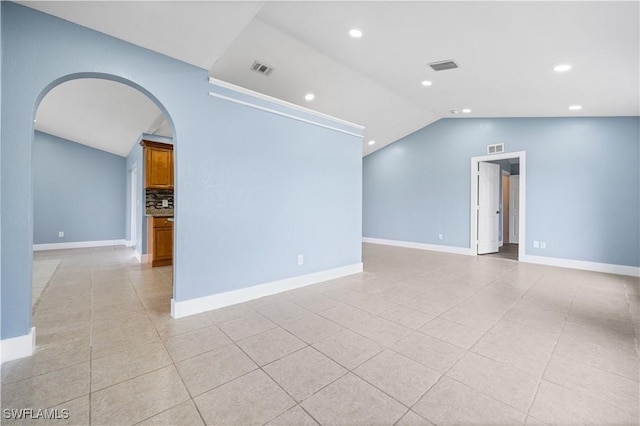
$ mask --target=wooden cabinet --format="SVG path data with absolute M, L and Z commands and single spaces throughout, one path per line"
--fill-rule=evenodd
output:
M 148 217 L 148 247 L 149 261 L 152 266 L 158 266 L 171 265 L 173 258 L 173 222 L 167 217 Z
M 142 140 L 140 144 L 144 147 L 145 167 L 145 188 L 158 189 L 173 189 L 173 184 L 174 178 L 173 173 L 174 169 L 173 164 L 173 145 L 150 141 Z

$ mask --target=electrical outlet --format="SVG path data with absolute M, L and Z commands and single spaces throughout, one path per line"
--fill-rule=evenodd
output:
M 297 258 L 297 261 L 298 265 L 303 265 L 304 261 L 304 256 L 301 254 L 299 254 Z
M 443 234 L 438 234 L 438 238 L 439 240 L 443 240 Z
M 58 237 L 61 238 L 65 237 L 64 236 L 64 232 L 62 231 L 61 231 L 58 233 Z
M 168 207 L 169 205 L 168 200 L 162 200 L 162 207 Z
M 540 248 L 542 249 L 546 249 L 546 242 L 540 242 Z
M 533 247 L 535 248 L 539 248 L 540 246 L 540 245 L 539 241 L 533 241 Z

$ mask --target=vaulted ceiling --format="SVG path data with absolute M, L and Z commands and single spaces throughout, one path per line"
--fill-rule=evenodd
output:
M 443 117 L 640 116 L 640 8 L 638 2 L 24 2 L 28 6 L 209 70 L 210 76 L 365 126 L 364 156 Z M 37 123 L 48 123 L 46 131 L 89 145 L 95 133 L 116 132 L 117 122 L 130 129 L 133 124 L 118 117 L 117 102 L 95 109 L 95 114 L 104 119 L 104 126 L 85 117 L 86 126 L 66 124 L 60 117 L 48 121 L 44 102 L 56 103 L 49 110 L 72 109 L 83 91 L 62 86 L 43 101 L 43 111 L 37 115 Z M 152 132 L 161 126 L 160 111 L 140 119 L 139 132 Z M 427 65 L 442 60 L 455 60 L 459 69 L 436 72 Z M 255 60 L 274 68 L 268 77 L 249 70 Z M 124 141 L 118 150 L 98 147 L 124 156 L 136 139 Z M 559 63 L 571 65 L 571 71 L 553 72 Z M 53 122 L 76 133 L 60 135 Z M 362 38 L 349 37 L 349 30 L 360 29 Z M 305 101 L 305 94 L 314 93 L 313 101 Z M 569 105 L 580 105 L 582 110 L 570 110 Z

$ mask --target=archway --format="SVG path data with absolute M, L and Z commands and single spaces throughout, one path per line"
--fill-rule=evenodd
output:
M 32 323 L 38 328 L 37 339 L 38 346 L 63 344 L 70 339 L 80 340 L 89 335 L 99 337 L 102 330 L 119 321 L 129 321 L 150 308 L 156 314 L 162 310 L 153 304 L 162 300 L 168 315 L 173 295 L 173 267 L 157 271 L 138 261 L 145 259 L 146 234 L 131 235 L 131 221 L 136 220 L 135 229 L 146 230 L 143 157 L 139 139 L 157 138 L 163 142 L 175 143 L 175 131 L 172 119 L 159 100 L 135 83 L 115 76 L 83 73 L 58 79 L 47 87 L 38 98 L 34 112 L 34 129 L 32 143 L 32 196 L 34 248 L 55 250 L 38 252 L 46 259 L 60 258 L 61 262 L 45 294 L 51 301 L 33 308 Z M 125 141 L 125 148 L 105 146 L 110 141 L 102 133 L 115 125 L 112 120 L 127 120 L 124 126 L 130 133 L 112 133 Z M 80 104 L 72 108 L 67 104 L 68 113 L 80 115 L 75 123 L 63 114 L 61 104 L 76 101 Z M 108 346 L 118 348 L 119 342 L 103 341 L 92 342 L 93 351 Z M 85 114 L 87 109 L 95 109 L 95 115 L 108 123 L 101 127 L 91 114 Z M 170 134 L 154 135 L 156 127 L 166 127 Z M 162 284 L 162 291 L 152 292 L 148 283 Z M 113 118 L 108 115 L 115 102 L 120 107 Z M 56 168 L 55 161 L 66 160 L 64 166 Z M 132 199 L 138 199 L 138 207 L 129 205 Z M 137 299 L 142 309 L 132 309 Z M 91 125 L 97 126 L 96 134 L 91 135 Z M 131 176 L 138 176 L 138 184 L 130 181 Z M 138 189 L 137 197 L 132 196 L 134 188 Z M 138 251 L 138 256 L 132 256 L 133 249 Z M 135 248 L 126 249 L 123 242 Z M 118 104 L 118 98 L 127 100 Z M 61 315 L 59 310 L 69 308 Z M 143 126 L 135 127 L 137 121 Z

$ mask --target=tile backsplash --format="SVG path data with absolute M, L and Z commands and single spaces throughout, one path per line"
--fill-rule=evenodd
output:
M 145 200 L 146 206 L 146 214 L 151 215 L 160 214 L 165 215 L 173 211 L 174 205 L 174 195 L 173 190 L 150 189 L 146 189 Z M 168 207 L 162 207 L 162 201 L 167 199 L 168 203 Z

